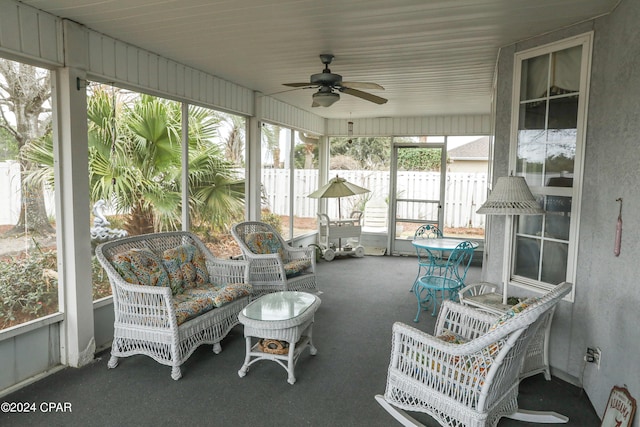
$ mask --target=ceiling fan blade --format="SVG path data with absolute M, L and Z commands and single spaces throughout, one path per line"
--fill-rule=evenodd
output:
M 386 103 L 388 100 L 384 98 L 355 89 L 344 87 L 339 90 L 350 95 L 355 96 L 368 101 L 373 102 L 380 105 Z
M 347 88 L 362 89 L 366 89 L 385 90 L 383 89 L 385 88 L 378 84 L 369 82 L 347 82 L 343 81 L 342 83 L 341 81 L 341 86 Z
M 305 82 L 307 83 L 287 83 L 283 84 L 284 86 L 295 87 L 308 87 L 310 88 L 317 87 L 317 85 L 309 84 L 311 83 Z
M 313 101 L 311 107 L 318 107 L 320 106 L 317 102 Z

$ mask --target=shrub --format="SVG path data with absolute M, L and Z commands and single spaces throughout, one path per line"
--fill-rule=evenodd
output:
M 35 250 L 27 254 L 14 257 L 8 257 L 0 260 L 0 329 L 58 311 L 58 281 L 56 272 L 57 268 L 57 259 L 55 251 Z
M 93 287 L 92 292 L 93 299 L 94 301 L 107 296 L 111 295 L 111 289 L 107 274 L 102 267 L 97 259 L 94 255 L 92 258 L 92 283 Z
M 279 233 L 282 234 L 282 222 L 280 216 L 269 211 L 263 209 L 261 213 L 261 221 L 270 225 Z

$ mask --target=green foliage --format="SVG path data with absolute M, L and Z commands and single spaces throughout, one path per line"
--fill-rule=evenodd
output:
M 271 212 L 267 210 L 262 210 L 260 222 L 261 221 L 270 225 L 279 233 L 282 234 L 282 224 L 280 216 Z
M 58 287 L 58 281 L 56 275 L 51 273 L 57 270 L 56 251 L 46 251 L 34 250 L 26 255 L 18 257 L 10 257 L 0 260 L 0 329 L 20 321 L 33 319 L 57 311 Z
M 124 228 L 125 220 L 121 215 L 111 215 L 113 216 L 108 216 L 107 219 L 109 221 L 110 225 L 109 227 L 112 229 L 122 229 Z
M 13 135 L 4 128 L 0 128 L 0 161 L 11 160 L 16 160 L 19 152 L 18 143 Z
M 41 317 L 58 311 L 57 250 L 42 250 L 38 249 L 23 255 L 7 257 L 0 259 L 0 329 Z M 96 257 L 92 257 L 92 271 L 93 299 L 96 300 L 112 294 L 107 276 Z
M 93 256 L 91 265 L 92 269 L 92 283 L 93 287 L 92 292 L 92 296 L 94 301 L 107 296 L 111 295 L 111 289 L 107 274 L 104 270 L 101 265 L 97 259 L 97 257 Z
M 317 244 L 313 243 L 308 245 L 309 247 L 313 247 L 314 249 L 315 256 L 316 262 L 320 262 L 323 258 L 323 253 L 322 248 Z
M 330 152 L 332 157 L 345 156 L 352 158 L 357 162 L 359 169 L 368 170 L 384 170 L 390 168 L 391 144 L 391 139 L 386 137 L 371 137 L 349 138 L 341 137 L 343 138 L 331 138 L 330 143 L 331 147 Z M 403 170 L 426 171 L 439 171 L 441 166 L 440 155 L 440 149 L 430 148 L 413 148 L 411 149 L 402 149 L 398 151 L 398 169 Z
M 330 143 L 330 150 L 331 156 L 343 155 L 351 157 L 357 161 L 361 169 L 368 170 L 381 170 L 388 169 L 390 165 L 391 146 L 391 142 L 390 138 L 384 137 L 361 137 L 359 138 L 331 138 Z
M 398 170 L 423 171 L 440 171 L 441 165 L 441 150 L 438 148 L 415 148 L 411 149 L 398 150 Z

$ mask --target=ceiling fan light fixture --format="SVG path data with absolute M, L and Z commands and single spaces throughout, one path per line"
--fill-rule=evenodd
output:
M 387 99 L 363 91 L 356 88 L 383 90 L 385 89 L 378 84 L 369 82 L 343 82 L 341 74 L 332 73 L 328 66 L 333 59 L 333 55 L 329 54 L 322 54 L 320 57 L 322 62 L 325 66 L 321 73 L 312 74 L 309 82 L 284 83 L 283 85 L 295 88 L 318 88 L 318 91 L 312 95 L 313 101 L 311 106 L 316 107 L 320 106 L 325 107 L 329 107 L 340 99 L 339 92 L 381 105 L 387 102 Z
M 333 92 L 322 92 L 320 91 L 313 94 L 312 98 L 314 103 L 320 106 L 324 107 L 328 107 L 332 105 L 340 99 L 340 94 Z

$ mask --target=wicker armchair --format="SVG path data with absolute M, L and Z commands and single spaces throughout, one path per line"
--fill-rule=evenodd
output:
M 234 224 L 230 230 L 241 250 L 244 258 L 250 262 L 249 282 L 253 285 L 253 298 L 272 292 L 283 291 L 303 291 L 318 292 L 315 269 L 315 251 L 314 247 L 294 248 L 287 244 L 282 237 L 271 225 L 256 221 L 250 221 Z
M 567 417 L 551 412 L 518 411 L 517 400 L 520 370 L 527 346 L 547 314 L 572 288 L 572 284 L 564 282 L 540 298 L 530 300 L 496 320 L 496 316 L 452 301 L 445 301 L 438 316 L 434 336 L 400 323 L 393 324 L 392 350 L 385 394 L 376 396 L 376 400 L 393 416 L 405 426 L 422 425 L 402 411 L 407 410 L 427 413 L 443 425 L 460 427 L 487 426 L 496 426 L 501 416 L 530 421 L 567 422 Z
M 180 367 L 200 344 L 213 344 L 213 350 L 217 355 L 221 350 L 220 342 L 238 322 L 238 313 L 249 303 L 248 266 L 247 261 L 216 259 L 196 236 L 188 232 L 166 232 L 124 238 L 101 244 L 96 249 L 97 258 L 107 274 L 112 288 L 114 312 L 114 336 L 108 368 L 115 368 L 118 364 L 118 358 L 140 354 L 149 356 L 158 362 L 172 367 L 171 376 L 175 381 L 182 376 Z M 211 299 L 211 305 L 202 307 L 202 313 L 185 312 L 180 302 L 188 299 L 187 292 L 176 296 L 173 287 L 160 285 L 134 284 L 126 280 L 121 269 L 116 268 L 115 257 L 120 258 L 138 250 L 151 252 L 160 258 L 168 251 L 185 245 L 194 245 L 203 256 L 209 280 L 207 289 L 191 288 L 193 292 L 208 292 L 205 296 L 199 295 L 200 301 L 215 298 L 215 304 Z M 229 292 L 237 292 L 232 297 Z M 235 286 L 238 290 L 230 291 Z

